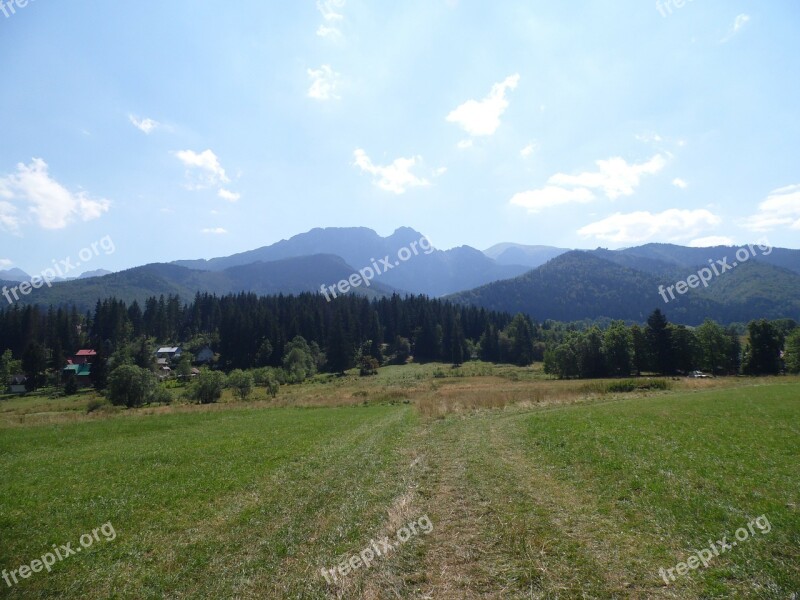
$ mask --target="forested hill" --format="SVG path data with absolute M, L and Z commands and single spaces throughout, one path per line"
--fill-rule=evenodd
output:
M 453 301 L 475 305 L 494 310 L 525 313 L 538 320 L 574 321 L 587 319 L 608 318 L 643 322 L 655 308 L 660 308 L 672 322 L 697 325 L 710 318 L 722 323 L 741 322 L 762 318 L 800 318 L 800 275 L 789 270 L 752 260 L 711 280 L 707 289 L 701 287 L 666 303 L 658 291 L 660 286 L 669 286 L 696 273 L 702 265 L 690 267 L 666 263 L 655 257 L 622 258 L 612 261 L 591 252 L 573 251 L 556 258 L 536 269 L 514 279 L 492 283 L 476 289 L 449 296 Z M 637 264 L 638 269 L 618 263 Z

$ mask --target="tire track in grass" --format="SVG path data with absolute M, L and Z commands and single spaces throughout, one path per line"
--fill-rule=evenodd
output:
M 382 499 L 391 495 L 395 481 L 386 474 L 392 472 L 392 448 L 403 440 L 409 414 L 407 410 L 395 410 L 378 420 L 365 423 L 338 440 L 335 446 L 318 447 L 312 458 L 316 464 L 304 470 L 305 481 L 297 481 L 297 473 L 289 468 L 263 482 L 265 488 L 281 487 L 281 496 L 251 507 L 238 517 L 236 525 L 242 540 L 242 553 L 225 561 L 224 572 L 232 561 L 241 573 L 232 590 L 232 597 L 241 598 L 323 597 L 330 596 L 319 569 L 329 565 L 334 554 L 331 549 L 346 544 L 343 540 L 357 535 L 364 524 L 374 520 L 379 513 Z M 230 535 L 226 529 L 221 535 Z
M 497 458 L 499 469 L 509 475 L 510 488 L 516 498 L 528 499 L 520 504 L 522 508 L 532 510 L 549 523 L 553 533 L 563 540 L 550 540 L 542 546 L 536 561 L 538 569 L 549 576 L 542 578 L 541 597 L 557 597 L 563 591 L 569 598 L 575 593 L 600 598 L 697 598 L 696 588 L 690 578 L 683 578 L 666 588 L 645 550 L 668 543 L 653 528 L 653 534 L 631 533 L 626 518 L 617 511 L 610 512 L 585 491 L 559 479 L 547 465 L 546 457 L 534 454 L 521 443 L 524 438 L 520 418 L 489 422 L 487 436 L 490 441 L 491 455 Z M 570 560 L 562 561 L 562 555 L 547 550 L 548 545 L 553 548 L 564 547 Z M 571 568 L 577 560 L 581 566 L 577 572 Z M 514 531 L 510 524 L 500 528 Z M 679 552 L 678 546 L 673 543 L 675 554 Z
M 523 452 L 517 418 L 511 420 L 492 414 L 449 419 L 429 425 L 426 442 L 431 468 L 425 480 L 431 491 L 430 514 L 435 526 L 426 549 L 427 583 L 416 597 L 423 598 L 687 598 L 690 587 L 663 587 L 645 559 L 637 557 L 637 547 L 644 543 L 663 543 L 663 540 L 645 540 L 624 531 L 624 524 L 603 513 L 595 500 L 582 491 L 556 479 L 542 461 Z

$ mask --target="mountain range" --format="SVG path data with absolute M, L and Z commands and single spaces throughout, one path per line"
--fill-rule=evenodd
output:
M 94 273 L 34 290 L 19 303 L 66 305 L 72 303 L 87 311 L 98 299 L 112 296 L 128 301 L 175 293 L 187 299 L 199 291 L 220 294 L 247 292 L 262 294 L 317 292 L 366 269 L 378 272 L 368 286 L 362 284 L 351 291 L 370 297 L 409 293 L 430 295 L 512 313 L 523 312 L 538 320 L 552 319 L 566 321 L 606 318 L 642 322 L 654 308 L 661 308 L 671 321 L 694 325 L 709 317 L 724 323 L 747 321 L 756 318 L 800 318 L 800 250 L 750 246 L 748 261 L 736 262 L 736 247 L 692 248 L 668 244 L 652 244 L 615 251 L 600 248 L 586 251 L 508 243 L 498 244 L 482 252 L 467 245 L 444 251 L 434 249 L 422 234 L 404 226 L 385 238 L 368 228 L 319 228 L 264 247 L 226 257 L 150 264 L 111 274 Z M 700 286 L 672 299 L 661 291 L 720 261 L 738 265 L 710 279 L 708 287 Z M 0 273 L 0 284 L 10 287 L 27 275 L 17 269 Z

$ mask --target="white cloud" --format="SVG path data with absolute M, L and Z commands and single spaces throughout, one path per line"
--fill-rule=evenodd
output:
M 506 98 L 506 92 L 516 88 L 520 79 L 519 73 L 508 77 L 501 83 L 494 84 L 490 93 L 485 99 L 479 101 L 475 100 L 469 100 L 455 109 L 447 116 L 446 120 L 457 124 L 472 136 L 492 136 L 500 126 L 500 118 L 507 108 L 509 104 Z
M 583 187 L 593 189 L 601 188 L 608 198 L 613 200 L 621 196 L 630 196 L 640 184 L 643 176 L 656 174 L 662 170 L 666 164 L 666 159 L 660 153 L 647 162 L 639 164 L 629 164 L 623 159 L 619 157 L 596 161 L 599 170 L 595 172 L 587 172 L 577 175 L 569 175 L 562 173 L 552 176 L 547 182 L 552 185 Z
M 465 150 L 473 147 L 475 145 L 474 144 L 473 140 L 469 139 L 465 139 L 460 141 L 459 141 L 457 145 L 457 148 L 461 150 Z
M 520 153 L 523 158 L 529 158 L 533 153 L 539 149 L 539 143 L 533 142 L 523 148 Z
M 221 183 L 228 183 L 230 181 L 221 165 L 219 159 L 212 150 L 208 149 L 200 153 L 189 150 L 179 151 L 175 153 L 176 157 L 184 164 L 187 169 L 186 175 L 189 180 L 187 187 L 190 189 L 202 189 L 219 185 Z
M 337 40 L 341 39 L 342 35 L 341 31 L 338 28 L 324 25 L 320 25 L 317 30 L 316 33 L 317 36 L 330 39 Z
M 339 21 L 343 20 L 343 16 L 340 11 L 346 5 L 346 0 L 318 0 L 316 4 L 325 21 Z
M 584 237 L 592 237 L 606 241 L 620 243 L 635 243 L 648 241 L 657 238 L 674 242 L 695 238 L 708 228 L 716 226 L 721 222 L 721 218 L 705 209 L 692 210 L 670 209 L 661 213 L 655 214 L 643 211 L 626 214 L 617 213 L 607 218 L 581 228 L 577 233 Z
M 680 178 L 675 178 L 672 183 L 673 185 L 674 186 L 680 189 L 687 189 L 688 187 L 688 183 L 684 180 Z
M 9 202 L 5 201 L 0 201 L 0 228 L 8 232 L 16 234 L 19 233 L 21 222 L 16 207 Z
M 19 215 L 18 205 L 12 204 L 13 199 L 29 204 L 28 210 L 41 228 L 48 229 L 62 229 L 77 218 L 86 221 L 96 219 L 109 210 L 110 201 L 105 199 L 91 199 L 85 191 L 72 192 L 50 177 L 47 163 L 40 158 L 34 158 L 30 165 L 18 163 L 16 173 L 0 178 L 0 197 L 7 199 L 0 202 L 0 226 L 13 233 L 17 233 L 23 220 Z
M 752 18 L 746 14 L 739 14 L 736 18 L 733 25 L 729 31 L 726 35 L 720 42 L 724 43 L 728 41 L 738 34 L 750 20 Z
M 659 143 L 663 141 L 663 139 L 658 133 L 652 132 L 646 132 L 648 133 L 636 134 L 635 137 L 636 140 L 645 143 Z
M 7 269 L 13 266 L 13 262 L 9 259 L 0 259 L 0 268 L 3 269 Z
M 342 36 L 340 29 L 333 24 L 343 21 L 344 17 L 340 11 L 346 4 L 346 0 L 317 0 L 317 7 L 325 22 L 319 26 L 316 32 L 317 36 L 334 40 L 339 40 Z
M 722 236 L 711 236 L 707 237 L 692 240 L 688 245 L 689 247 L 698 248 L 707 248 L 721 246 L 734 246 L 735 242 L 730 237 Z
M 800 183 L 775 190 L 763 201 L 759 205 L 759 212 L 747 218 L 742 224 L 744 228 L 757 232 L 767 232 L 782 227 L 788 227 L 792 229 L 800 229 Z
M 333 99 L 340 99 L 336 93 L 336 89 L 339 83 L 340 74 L 332 70 L 331 65 L 323 65 L 318 69 L 308 69 L 307 73 L 311 83 L 307 93 L 308 97 L 318 100 L 325 101 Z
M 201 233 L 205 234 L 220 235 L 226 234 L 229 232 L 225 229 L 220 227 L 221 228 L 206 228 L 201 230 Z
M 220 188 L 218 191 L 218 196 L 221 198 L 230 202 L 236 202 L 241 198 L 241 194 L 228 190 L 224 188 Z
M 431 185 L 429 181 L 414 174 L 410 171 L 422 160 L 419 156 L 408 158 L 399 158 L 389 165 L 385 166 L 374 165 L 363 149 L 355 149 L 354 154 L 355 161 L 353 165 L 358 167 L 363 171 L 374 176 L 374 182 L 376 186 L 384 190 L 399 194 L 405 193 L 409 188 L 426 186 Z
M 146 134 L 149 134 L 161 126 L 162 125 L 158 122 L 149 118 L 138 119 L 135 115 L 129 115 L 129 119 L 132 124 L 138 129 Z
M 531 213 L 538 213 L 544 209 L 565 204 L 576 203 L 587 203 L 592 202 L 595 198 L 594 194 L 589 190 L 585 188 L 577 188 L 571 190 L 556 186 L 549 186 L 542 189 L 528 191 L 515 194 L 510 201 L 511 204 L 525 208 Z

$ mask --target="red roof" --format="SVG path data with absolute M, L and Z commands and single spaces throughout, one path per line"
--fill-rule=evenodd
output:
M 80 349 L 76 354 L 76 356 L 96 356 L 96 353 L 97 354 L 95 350 L 87 349 Z

